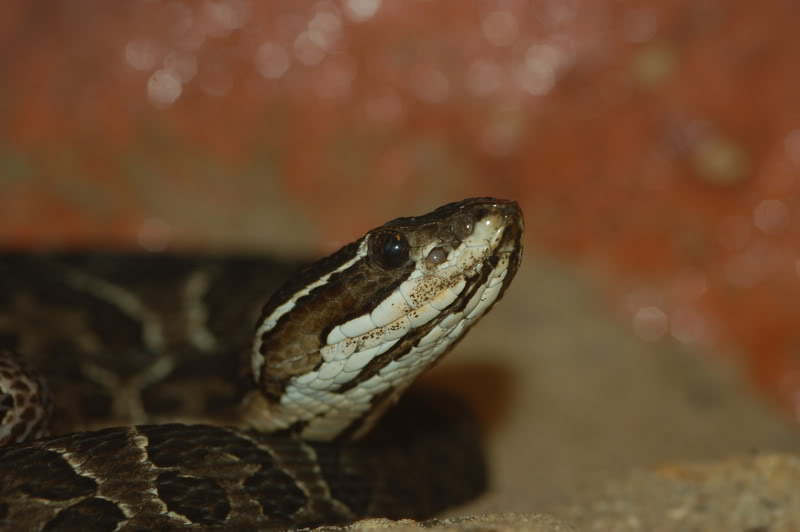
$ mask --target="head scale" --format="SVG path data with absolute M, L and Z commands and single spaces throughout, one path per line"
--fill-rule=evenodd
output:
M 423 371 L 431 366 L 501 297 L 516 272 L 522 256 L 523 215 L 515 202 L 486 198 L 475 198 L 449 204 L 423 216 L 395 219 L 367 233 L 364 237 L 309 267 L 279 290 L 265 306 L 254 343 L 251 364 L 257 390 L 252 392 L 245 403 L 245 422 L 261 430 L 295 429 L 306 439 L 329 440 L 346 434 L 356 438 L 368 430 L 390 403 Z

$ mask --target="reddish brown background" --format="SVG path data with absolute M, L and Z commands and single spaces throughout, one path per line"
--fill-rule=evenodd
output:
M 5 0 L 0 7 L 0 245 L 7 247 L 109 247 L 315 250 L 325 252 L 390 217 L 424 211 L 440 203 L 471 195 L 488 194 L 519 199 L 526 211 L 529 245 L 588 268 L 608 290 L 610 303 L 645 341 L 680 341 L 692 349 L 742 354 L 757 380 L 800 413 L 800 65 L 800 4 L 794 0 L 485 0 L 382 0 L 302 1 L 211 0 L 51 1 Z

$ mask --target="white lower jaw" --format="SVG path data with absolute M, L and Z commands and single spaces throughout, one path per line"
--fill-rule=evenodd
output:
M 449 315 L 426 334 L 403 356 L 389 362 L 374 375 L 350 389 L 337 393 L 342 385 L 357 377 L 369 360 L 359 360 L 360 353 L 351 354 L 349 359 L 325 362 L 317 371 L 291 380 L 279 404 L 271 407 L 271 418 L 277 428 L 287 428 L 298 421 L 306 422 L 300 437 L 311 440 L 331 440 L 347 429 L 355 422 L 363 418 L 374 408 L 373 399 L 394 390 L 398 393 L 403 390 L 449 348 L 497 299 L 508 271 L 509 256 L 504 254 L 482 288 L 478 289 L 462 311 Z M 397 340 L 370 349 L 370 360 L 388 350 Z M 366 432 L 370 427 L 361 425 L 356 434 Z M 350 364 L 350 360 L 356 360 L 358 364 Z

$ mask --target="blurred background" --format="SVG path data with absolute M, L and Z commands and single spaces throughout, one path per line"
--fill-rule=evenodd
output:
M 690 352 L 735 359 L 762 391 L 796 416 L 800 414 L 800 57 L 800 4 L 794 0 L 364 0 L 159 0 L 38 2 L 5 0 L 0 7 L 0 240 L 3 248 L 113 248 L 259 251 L 288 256 L 324 254 L 393 217 L 425 212 L 443 203 L 479 194 L 519 200 L 526 214 L 528 251 L 584 279 L 622 332 L 650 349 L 674 344 Z M 517 300 L 536 299 L 554 291 L 531 281 Z

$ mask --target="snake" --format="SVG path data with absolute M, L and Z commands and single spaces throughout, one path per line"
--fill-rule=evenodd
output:
M 258 256 L 108 251 L 1 252 L 0 257 L 0 530 L 285 530 L 353 522 L 366 516 L 423 519 L 478 495 L 488 484 L 479 427 L 464 404 L 433 390 L 403 395 L 420 374 L 435 365 L 504 294 L 522 261 L 523 214 L 517 202 L 481 196 L 447 204 L 426 214 L 390 220 L 325 258 L 299 270 Z

